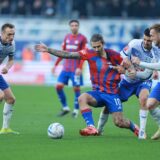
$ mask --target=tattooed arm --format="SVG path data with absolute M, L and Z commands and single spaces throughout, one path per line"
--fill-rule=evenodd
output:
M 55 56 L 64 58 L 69 59 L 81 59 L 80 54 L 77 52 L 70 52 L 59 50 L 54 49 L 50 48 L 49 48 L 44 44 L 40 43 L 42 44 L 39 44 L 35 45 L 35 50 L 39 52 L 48 52 L 50 54 Z

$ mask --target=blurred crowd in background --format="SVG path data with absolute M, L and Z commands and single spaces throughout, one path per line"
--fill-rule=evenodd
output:
M 160 18 L 160 0 L 0 0 L 0 15 L 7 16 L 36 16 L 61 18 L 83 18 L 106 17 L 110 18 L 114 17 L 129 18 Z

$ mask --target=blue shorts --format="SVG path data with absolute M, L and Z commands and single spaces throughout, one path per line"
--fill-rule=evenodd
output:
M 9 88 L 9 86 L 2 76 L 1 74 L 0 77 L 0 88 L 1 90 L 5 90 L 5 89 Z
M 151 92 L 149 96 L 149 98 L 154 98 L 158 100 L 159 102 L 160 100 L 160 82 L 158 82 Z
M 122 112 L 122 104 L 118 94 L 108 94 L 103 92 L 97 91 L 88 91 L 87 93 L 96 99 L 97 103 L 97 105 L 93 107 L 101 107 L 106 106 L 110 113 L 118 112 Z
M 82 75 L 78 76 L 77 75 L 76 77 L 74 72 L 70 72 L 62 71 L 59 76 L 58 78 L 58 82 L 62 83 L 66 85 L 68 85 L 69 78 L 72 82 L 72 85 L 75 86 L 79 86 L 83 85 L 83 80 Z
M 133 95 L 137 95 L 135 96 L 139 97 L 139 95 L 142 89 L 146 89 L 150 91 L 152 85 L 152 81 L 150 80 L 142 82 L 132 83 L 130 83 L 123 79 L 122 81 L 121 79 L 120 86 L 120 91 L 119 95 L 122 102 L 127 101 L 129 98 L 130 97 Z

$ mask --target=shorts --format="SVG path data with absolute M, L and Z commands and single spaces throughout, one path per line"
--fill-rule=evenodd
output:
M 96 91 L 87 91 L 89 92 L 85 92 L 90 95 L 94 98 L 96 99 L 97 103 L 97 105 L 93 107 L 101 107 L 106 106 L 110 113 L 118 112 L 122 112 L 122 104 L 118 94 L 109 94 L 104 92 Z
M 2 76 L 1 74 L 0 77 L 0 88 L 1 90 L 5 90 L 5 89 L 9 88 L 9 86 Z
M 58 78 L 58 82 L 62 83 L 66 85 L 68 85 L 69 79 L 72 81 L 72 85 L 75 86 L 79 86 L 83 85 L 83 80 L 82 75 L 78 76 L 76 76 L 74 72 L 70 72 L 62 71 L 59 76 Z
M 149 98 L 154 98 L 159 101 L 160 101 L 160 82 L 158 82 L 151 92 L 149 96 Z
M 135 96 L 139 97 L 139 95 L 142 89 L 148 89 L 146 90 L 150 91 L 152 85 L 152 81 L 151 80 L 143 81 L 145 82 L 130 83 L 123 79 L 122 81 L 121 79 L 120 86 L 120 91 L 119 95 L 122 102 L 127 101 L 129 98 L 130 97 L 133 95 L 137 95 Z

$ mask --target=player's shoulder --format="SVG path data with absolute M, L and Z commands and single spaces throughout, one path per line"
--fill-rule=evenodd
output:
M 142 39 L 134 39 L 130 41 L 129 44 L 130 47 L 137 47 L 141 46 L 141 45 L 143 41 Z
M 113 56 L 119 54 L 120 54 L 120 53 L 112 49 L 105 48 L 105 50 L 104 48 L 105 52 Z

